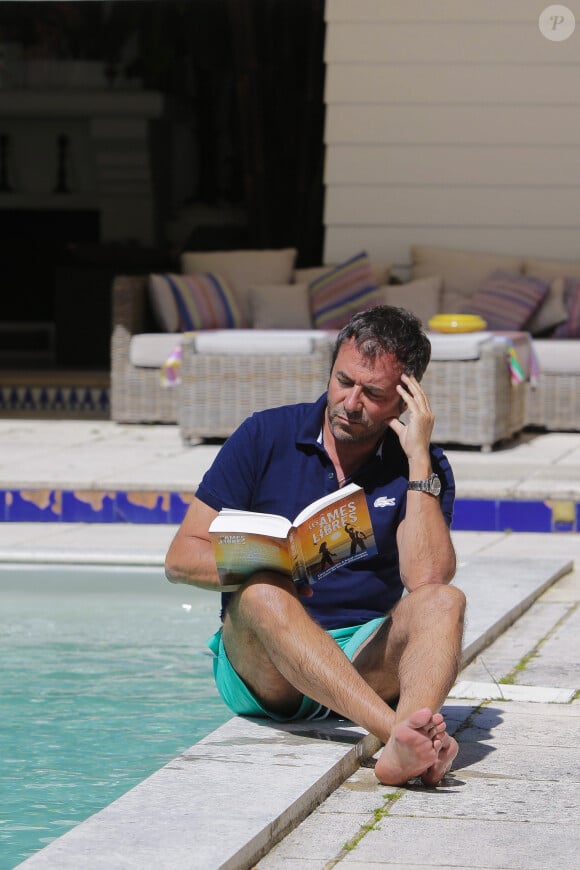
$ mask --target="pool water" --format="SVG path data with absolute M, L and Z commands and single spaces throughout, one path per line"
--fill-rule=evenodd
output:
M 0 705 L 0 741 L 2 760 L 0 771 L 0 870 L 8 870 L 73 826 L 108 804 L 232 716 L 215 690 L 206 640 L 218 626 L 219 600 L 214 593 L 166 582 L 161 569 L 72 566 L 2 566 L 0 570 Z

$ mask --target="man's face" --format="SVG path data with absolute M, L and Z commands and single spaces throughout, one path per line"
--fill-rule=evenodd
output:
M 402 411 L 402 401 L 396 389 L 403 370 L 392 354 L 382 354 L 372 361 L 365 358 L 357 351 L 353 338 L 340 347 L 329 379 L 327 412 L 330 428 L 337 441 L 355 443 L 381 439 L 391 419 L 399 417 Z

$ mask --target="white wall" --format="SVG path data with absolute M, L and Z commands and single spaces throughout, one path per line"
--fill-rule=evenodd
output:
M 408 264 L 410 244 L 421 243 L 475 250 L 580 259 L 580 0 L 564 0 L 576 17 L 576 32 L 564 42 L 552 42 L 541 35 L 537 21 L 548 0 L 326 0 L 326 65 L 325 262 L 336 262 L 365 248 L 373 259 Z

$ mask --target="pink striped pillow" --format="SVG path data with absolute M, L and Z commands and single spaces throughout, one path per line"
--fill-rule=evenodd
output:
M 382 304 L 382 295 L 375 280 L 367 252 L 362 252 L 332 269 L 309 284 L 308 290 L 311 315 L 314 327 L 322 329 L 339 329 L 347 323 L 356 312 Z
M 492 273 L 480 288 L 461 307 L 461 313 L 475 314 L 481 316 L 486 322 L 488 329 L 502 331 L 523 330 L 546 296 L 550 287 L 549 283 L 532 276 L 498 270 Z
M 152 294 L 158 299 L 164 299 L 166 304 L 172 300 L 177 312 L 177 317 L 173 316 L 171 320 L 176 320 L 176 324 L 169 331 L 187 331 L 207 329 L 243 327 L 245 323 L 238 300 L 232 287 L 223 277 L 210 273 L 194 275 L 186 275 L 165 273 L 150 275 L 150 285 Z
M 567 320 L 556 328 L 552 335 L 555 338 L 580 338 L 580 279 L 568 277 L 564 279 L 564 300 L 568 315 Z

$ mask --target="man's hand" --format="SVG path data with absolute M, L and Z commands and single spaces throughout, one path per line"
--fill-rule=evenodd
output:
M 411 375 L 403 374 L 401 378 L 402 384 L 397 386 L 397 391 L 407 406 L 408 412 L 408 421 L 406 425 L 397 418 L 390 419 L 389 426 L 397 435 L 403 449 L 409 460 L 424 458 L 428 453 L 435 418 L 426 395 L 416 378 Z
M 400 576 L 407 590 L 411 592 L 424 585 L 448 583 L 454 575 L 456 566 L 455 553 L 448 528 L 440 508 L 440 500 L 418 492 L 409 492 L 406 513 L 397 530 Z M 408 458 L 410 480 L 425 480 L 432 471 L 429 446 L 435 419 L 425 392 L 413 376 L 401 375 L 402 384 L 397 386 L 397 391 L 407 404 L 408 412 L 407 426 L 397 419 L 389 421 L 389 427 L 395 431 Z

